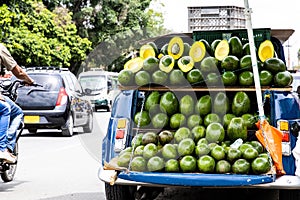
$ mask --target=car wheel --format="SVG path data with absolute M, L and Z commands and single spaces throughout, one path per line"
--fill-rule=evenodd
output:
M 62 134 L 63 136 L 67 136 L 69 137 L 73 135 L 73 118 L 71 113 L 70 113 L 68 118 L 64 126 L 62 128 L 61 126 Z
M 1 178 L 4 182 L 8 182 L 12 181 L 16 172 L 17 166 L 17 162 L 13 164 L 9 164 L 8 167 L 9 168 L 2 173 L 1 174 Z M 18 158 L 18 143 L 16 143 L 15 148 L 13 153 L 16 157 L 17 160 Z
M 120 185 L 111 185 L 107 183 L 105 183 L 105 187 L 106 199 L 109 200 L 124 200 L 135 199 L 134 197 L 135 191 L 136 193 L 137 187 L 136 186 Z
M 93 115 L 91 114 L 89 114 L 89 118 L 87 124 L 83 127 L 83 131 L 86 133 L 91 133 L 93 129 Z
M 107 106 L 107 112 L 110 112 L 110 106 Z
M 34 128 L 30 128 L 29 130 L 28 128 L 28 132 L 34 134 L 38 133 L 37 132 L 37 129 Z

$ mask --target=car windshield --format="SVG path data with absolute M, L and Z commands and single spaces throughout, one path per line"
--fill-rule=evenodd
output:
M 42 89 L 50 91 L 59 91 L 60 88 L 62 84 L 60 79 L 59 76 L 52 75 L 46 74 L 29 74 L 30 77 L 37 83 L 43 86 L 43 87 L 39 89 Z M 38 88 L 30 87 L 22 87 L 18 89 L 36 89 Z
M 96 76 L 84 76 L 80 77 L 80 80 L 79 80 L 81 84 L 83 89 L 89 89 L 93 91 L 99 91 L 106 88 L 107 87 L 107 83 L 106 78 L 104 75 L 98 75 Z

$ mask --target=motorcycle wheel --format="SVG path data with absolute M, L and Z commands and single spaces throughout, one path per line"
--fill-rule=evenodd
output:
M 9 169 L 5 170 L 2 174 L 1 172 L 1 177 L 4 182 L 8 182 L 12 181 L 16 172 L 17 166 L 17 162 L 13 164 L 9 164 Z M 13 153 L 16 157 L 18 161 L 18 143 L 16 143 L 15 148 Z

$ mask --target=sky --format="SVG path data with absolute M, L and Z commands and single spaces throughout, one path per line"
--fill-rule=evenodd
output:
M 300 10 L 299 1 L 297 4 L 297 0 L 287 0 L 283 1 L 275 0 L 248 0 L 249 7 L 252 9 L 251 19 L 253 28 L 262 28 L 285 29 L 294 29 L 295 31 L 288 41 L 283 44 L 287 61 L 288 54 L 289 56 L 289 63 L 286 63 L 291 66 L 298 65 L 297 53 L 300 48 Z M 244 0 L 157 0 L 157 2 L 163 3 L 165 7 L 159 7 L 160 11 L 164 14 L 165 27 L 175 32 L 188 32 L 188 6 L 237 6 L 244 7 Z

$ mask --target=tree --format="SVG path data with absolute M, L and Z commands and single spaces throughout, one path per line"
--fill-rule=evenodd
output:
M 139 48 L 138 41 L 144 39 L 166 33 L 166 30 L 163 26 L 163 19 L 162 14 L 149 7 L 151 0 L 105 0 L 101 1 L 91 0 L 43 0 L 44 4 L 51 10 L 60 5 L 63 5 L 69 9 L 74 14 L 73 19 L 81 36 L 84 37 L 88 37 L 93 44 L 93 53 L 90 54 L 88 59 L 83 64 L 84 68 L 98 67 L 102 67 L 110 71 L 120 71 L 132 52 Z
M 76 26 L 72 21 L 72 17 L 68 10 L 61 7 L 57 7 L 51 13 L 41 2 L 33 0 L 17 0 L 13 5 L 8 1 L 0 4 L 0 25 L 2 28 L 0 39 L 5 44 L 19 64 L 25 66 L 50 66 L 69 67 L 71 71 L 75 72 L 78 67 L 91 49 L 92 43 L 87 38 L 83 38 L 78 35 Z

